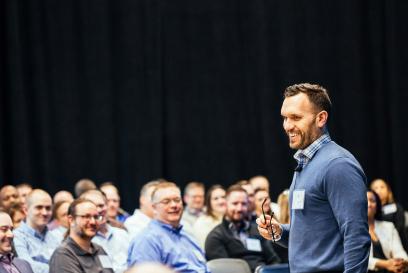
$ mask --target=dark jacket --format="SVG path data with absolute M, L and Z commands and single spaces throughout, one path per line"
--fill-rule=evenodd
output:
M 248 262 L 250 268 L 254 272 L 257 266 L 261 265 L 279 263 L 280 259 L 275 252 L 272 245 L 272 242 L 265 239 L 259 235 L 256 224 L 252 223 L 246 228 L 249 238 L 259 240 L 262 251 L 249 250 L 240 240 L 234 237 L 233 233 L 229 227 L 230 223 L 224 218 L 222 222 L 211 231 L 207 237 L 205 244 L 205 249 L 207 260 L 210 260 L 220 258 L 240 258 Z

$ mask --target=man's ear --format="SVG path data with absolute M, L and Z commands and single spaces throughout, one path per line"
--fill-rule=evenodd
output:
M 328 119 L 328 112 L 324 110 L 322 111 L 321 111 L 317 114 L 316 119 L 316 124 L 319 128 L 323 128 L 326 124 Z

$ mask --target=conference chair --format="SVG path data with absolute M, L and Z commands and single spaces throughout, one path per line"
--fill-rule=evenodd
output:
M 273 265 L 268 265 L 258 266 L 255 271 L 255 273 L 289 273 L 289 265 L 287 264 L 277 264 Z
M 209 268 L 212 273 L 232 273 L 230 272 L 237 273 L 251 273 L 249 266 L 245 260 L 232 258 L 218 258 L 220 259 L 216 259 L 208 261 L 207 264 Z

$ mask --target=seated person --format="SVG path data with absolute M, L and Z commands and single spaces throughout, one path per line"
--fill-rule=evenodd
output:
M 1 188 L 0 189 L 0 209 L 2 209 L 4 211 L 8 211 L 12 205 L 17 203 L 21 203 L 19 195 L 17 190 L 16 187 L 15 187 L 11 185 L 6 185 Z
M 23 273 L 33 273 L 32 269 L 30 265 L 27 261 L 15 257 L 12 250 L 13 238 L 14 238 L 13 229 L 13 224 L 11 218 L 8 214 L 4 212 L 0 212 L 0 272 L 7 272 L 16 273 L 14 272 Z
M 209 272 L 202 249 L 184 232 L 183 228 L 180 224 L 181 217 L 183 212 L 183 207 L 180 190 L 175 183 L 167 182 L 162 182 L 155 186 L 151 196 L 154 213 L 154 218 L 144 230 L 132 240 L 128 253 L 128 267 L 144 262 L 158 262 L 166 265 L 178 272 Z
M 69 226 L 68 219 L 68 209 L 72 201 L 58 201 L 54 206 L 52 211 L 53 217 L 54 229 L 50 232 L 57 238 L 58 238 L 59 242 L 62 242 Z
M 64 241 L 61 246 L 56 249 L 51 258 L 50 263 L 50 273 L 113 273 L 112 262 L 102 247 L 96 244 L 91 242 L 92 238 L 96 235 L 99 227 L 99 222 L 101 218 L 94 203 L 88 200 L 82 199 L 78 199 L 70 204 L 68 212 L 69 231 L 69 235 Z
M 263 211 L 268 214 L 269 215 L 271 215 L 272 211 L 271 207 L 270 203 L 271 204 L 269 193 L 267 190 L 261 188 L 257 188 L 254 193 L 255 213 L 257 217 L 260 217 L 262 215 Z M 268 201 L 264 203 L 264 200 L 267 199 Z M 263 206 L 263 210 L 262 209 L 262 204 Z
M 399 236 L 392 222 L 382 221 L 378 220 L 381 214 L 381 201 L 377 194 L 373 190 L 368 190 L 367 194 L 368 206 L 368 222 L 370 235 L 372 244 L 370 252 L 368 268 L 369 272 L 391 272 L 400 273 L 408 270 L 408 257 L 402 246 Z
M 19 227 L 22 221 L 24 221 L 26 217 L 26 211 L 24 208 L 22 203 L 16 203 L 12 204 L 8 211 L 8 213 L 10 216 L 13 222 L 14 229 Z
M 118 188 L 111 182 L 104 182 L 100 187 L 100 189 L 105 195 L 107 199 L 107 217 L 109 220 L 113 220 L 117 221 L 121 223 L 124 223 L 127 218 L 129 217 L 129 213 L 120 207 L 120 202 L 121 198 L 120 197 Z
M 265 239 L 259 234 L 256 224 L 248 221 L 246 217 L 248 210 L 248 194 L 240 185 L 233 185 L 226 192 L 227 208 L 226 213 L 221 224 L 215 227 L 208 235 L 205 244 L 205 248 L 207 259 L 209 260 L 221 258 L 237 258 L 246 260 L 253 273 L 258 266 L 279 263 L 280 259 L 276 254 L 272 246 L 272 242 Z
M 58 239 L 48 231 L 47 225 L 51 217 L 52 199 L 48 193 L 40 189 L 34 189 L 27 197 L 27 214 L 26 221 L 21 223 L 21 225 L 14 232 L 15 236 L 14 243 L 18 257 L 23 259 L 29 262 L 32 268 L 35 273 L 48 273 L 49 269 L 49 260 L 52 254 L 59 244 Z
M 388 221 L 392 222 L 397 230 L 403 246 L 406 252 L 408 252 L 408 236 L 407 236 L 405 219 L 404 208 L 399 204 L 395 202 L 393 194 L 390 186 L 385 180 L 381 179 L 376 179 L 371 183 L 370 188 L 377 193 L 380 198 L 382 207 L 382 221 Z
M 193 233 L 198 242 L 200 247 L 204 248 L 205 241 L 210 231 L 216 226 L 221 223 L 223 217 L 225 213 L 226 207 L 225 191 L 221 185 L 214 185 L 208 190 L 206 194 L 205 201 L 206 210 L 204 214 L 200 216 L 194 224 L 193 229 Z

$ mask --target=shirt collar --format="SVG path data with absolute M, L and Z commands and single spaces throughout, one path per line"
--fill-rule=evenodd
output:
M 21 223 L 21 228 L 34 237 L 35 237 L 41 240 L 44 240 L 46 235 L 48 231 L 48 227 L 46 225 L 45 227 L 43 231 L 43 232 L 40 233 L 36 230 L 30 226 L 28 225 L 26 221 L 25 221 Z
M 294 155 L 294 157 L 298 162 L 302 161 L 302 160 L 307 162 L 312 159 L 316 152 L 325 144 L 331 141 L 331 139 L 328 133 L 325 133 L 322 135 L 307 147 L 306 148 L 302 150 L 298 150 Z
M 249 230 L 250 226 L 250 222 L 244 220 L 239 223 L 239 225 L 237 225 L 234 223 L 228 220 L 224 217 L 224 222 L 231 231 L 236 232 L 238 233 L 242 231 L 246 231 Z
M 180 233 L 183 227 L 183 225 L 179 224 L 180 225 L 176 228 L 169 224 L 167 224 L 158 220 L 154 219 L 153 221 L 152 219 L 152 223 L 164 228 L 171 231 L 172 232 L 178 234 Z
M 0 262 L 6 263 L 7 264 L 11 264 L 13 260 L 14 256 L 13 253 L 9 253 L 7 254 L 0 254 Z

